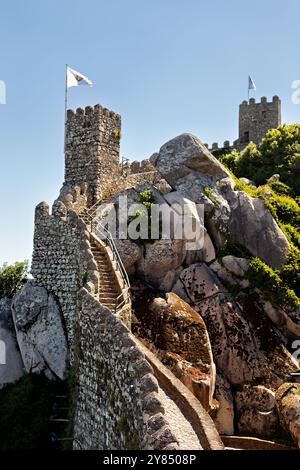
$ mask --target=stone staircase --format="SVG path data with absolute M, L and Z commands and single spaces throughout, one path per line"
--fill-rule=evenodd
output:
M 99 205 L 103 204 L 109 200 L 103 200 L 101 199 L 96 202 L 90 207 L 86 208 L 80 215 L 81 218 L 85 223 L 87 225 L 91 223 L 93 218 L 96 216 L 97 208 L 98 210 Z
M 91 207 L 87 208 L 80 214 L 80 218 L 84 221 L 87 229 L 91 235 L 90 239 L 91 249 L 95 261 L 97 265 L 97 269 L 99 276 L 99 291 L 95 297 L 106 307 L 116 314 L 123 311 L 128 307 L 131 308 L 131 301 L 129 293 L 130 285 L 129 279 L 117 249 L 113 238 L 111 234 L 106 228 L 101 225 L 101 221 L 97 216 L 97 210 L 100 205 L 106 202 L 105 200 L 99 200 Z
M 117 307 L 118 299 L 120 292 L 118 292 L 112 266 L 109 262 L 107 255 L 106 249 L 99 244 L 91 237 L 91 250 L 97 265 L 99 276 L 99 292 L 97 296 L 102 305 L 113 311 L 115 311 Z

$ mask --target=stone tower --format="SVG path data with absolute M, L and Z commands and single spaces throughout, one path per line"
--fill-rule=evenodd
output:
M 114 181 L 118 178 L 119 172 L 119 162 L 121 127 L 121 116 L 97 104 L 95 107 L 78 108 L 75 112 L 71 110 L 67 111 L 66 132 L 65 157 L 65 180 L 63 185 L 62 194 L 67 191 L 76 186 L 82 187 L 83 183 L 87 183 L 88 191 L 88 204 L 91 205 L 101 198 L 105 198 Z
M 271 102 L 267 102 L 267 97 L 262 97 L 260 102 L 257 103 L 253 97 L 249 101 L 244 101 L 240 104 L 239 111 L 239 138 L 236 144 L 237 148 L 240 150 L 246 147 L 250 141 L 259 144 L 266 134 L 268 130 L 275 128 L 281 125 L 281 102 L 278 96 L 274 96 Z

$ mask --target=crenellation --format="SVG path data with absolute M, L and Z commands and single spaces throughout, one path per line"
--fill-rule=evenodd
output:
M 268 131 L 281 125 L 281 102 L 279 96 L 274 95 L 271 102 L 268 102 L 267 97 L 263 96 L 258 103 L 254 97 L 250 98 L 249 101 L 243 100 L 239 107 L 239 138 L 233 142 L 232 147 L 229 140 L 225 140 L 223 145 L 219 146 L 217 142 L 212 143 L 210 151 L 214 153 L 219 154 L 223 151 L 233 150 L 235 148 L 240 151 L 244 149 L 251 141 L 258 145 L 266 135 Z M 136 167 L 138 162 L 134 162 L 134 168 Z M 208 148 L 207 144 L 203 144 Z
M 107 109 L 100 106 L 92 107 L 88 106 L 84 109 L 79 107 L 75 113 L 67 111 L 66 132 L 65 161 L 65 180 L 62 194 L 65 187 L 73 188 L 85 182 L 88 186 L 88 205 L 92 205 L 97 200 L 101 198 L 112 184 L 118 177 L 120 173 L 119 168 L 119 155 L 121 128 L 121 120 L 120 116 Z
M 249 103 L 244 101 L 240 106 L 239 113 L 239 138 L 237 144 L 238 151 L 244 149 L 251 141 L 258 145 L 270 129 L 277 128 L 281 123 L 281 102 L 278 96 L 274 96 L 271 102 L 268 102 L 266 97 L 262 97 L 260 102 L 256 102 L 255 98 L 250 98 Z
M 49 211 L 49 206 L 43 202 L 36 207 L 35 218 L 34 247 L 32 262 L 32 273 L 38 285 L 46 288 L 59 299 L 68 334 L 68 342 L 72 345 L 74 333 L 74 325 L 77 308 L 77 293 L 81 285 L 85 269 L 88 274 L 88 281 L 93 281 L 94 285 L 93 290 L 97 292 L 98 280 L 96 275 L 93 271 L 89 272 L 88 263 L 94 258 L 90 251 L 89 236 L 84 223 L 78 217 L 76 212 L 66 207 L 63 202 L 56 200 L 53 205 L 51 215 Z
M 35 223 L 38 224 L 46 218 L 49 217 L 49 205 L 45 202 L 41 202 L 36 206 L 35 213 Z

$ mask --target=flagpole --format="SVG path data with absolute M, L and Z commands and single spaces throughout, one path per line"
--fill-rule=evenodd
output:
M 68 96 L 67 80 L 67 76 L 68 64 L 66 64 L 66 68 L 65 83 L 65 105 L 64 122 L 64 152 L 66 149 L 66 132 L 67 114 Z
M 248 75 L 248 101 L 249 103 L 250 93 L 250 84 L 249 81 L 250 83 L 249 77 Z

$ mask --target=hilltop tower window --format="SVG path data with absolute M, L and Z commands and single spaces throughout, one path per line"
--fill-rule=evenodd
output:
M 245 131 L 247 132 L 244 132 L 244 140 L 243 138 L 244 142 L 245 143 L 249 143 L 249 131 Z

